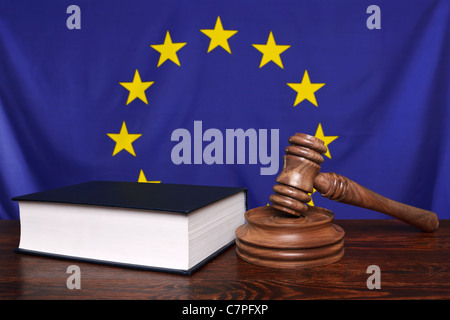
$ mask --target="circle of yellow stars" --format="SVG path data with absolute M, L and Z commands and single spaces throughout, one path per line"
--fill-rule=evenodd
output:
M 284 70 L 281 55 L 292 46 L 282 44 L 277 44 L 273 32 L 270 30 L 267 40 L 265 44 L 252 44 L 252 46 L 262 54 L 259 69 L 272 62 Z M 325 83 L 312 83 L 307 69 L 305 70 L 302 77 L 301 81 L 297 83 L 286 83 L 286 85 L 296 92 L 295 99 L 293 105 L 295 107 L 306 100 L 310 102 L 314 106 L 318 107 L 318 103 L 315 95 L 318 90 L 325 86 Z M 224 29 L 220 16 L 218 16 L 213 29 L 200 29 L 200 32 L 209 37 L 210 41 L 207 54 L 220 47 L 230 54 L 232 53 L 228 40 L 237 34 L 238 30 L 230 30 Z M 160 54 L 157 66 L 158 68 L 167 62 L 171 62 L 178 66 L 182 66 L 177 53 L 188 44 L 185 42 L 174 42 L 168 29 L 162 44 L 153 44 L 149 46 Z M 128 105 L 137 98 L 148 105 L 148 101 L 146 92 L 156 81 L 143 81 L 138 70 L 135 70 L 134 76 L 132 82 L 119 82 L 119 84 L 129 92 L 126 105 Z M 124 150 L 136 157 L 136 154 L 132 144 L 143 135 L 129 132 L 124 120 L 119 133 L 107 133 L 107 136 L 111 138 L 115 143 L 115 147 L 113 151 L 113 156 Z M 327 149 L 325 156 L 331 159 L 331 155 L 329 150 L 328 145 L 338 138 L 338 136 L 325 136 L 321 122 L 319 123 L 315 135 L 319 139 L 323 140 Z M 159 183 L 161 181 L 148 181 L 142 169 L 141 168 L 137 182 Z M 313 205 L 312 201 L 308 204 Z

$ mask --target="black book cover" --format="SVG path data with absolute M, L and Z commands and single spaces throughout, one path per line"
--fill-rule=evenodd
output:
M 240 187 L 232 187 L 210 186 L 179 184 L 149 183 L 108 181 L 93 181 L 74 185 L 30 194 L 12 198 L 15 201 L 31 201 L 50 202 L 104 206 L 118 207 L 183 213 L 187 214 L 200 208 L 227 197 L 248 189 Z

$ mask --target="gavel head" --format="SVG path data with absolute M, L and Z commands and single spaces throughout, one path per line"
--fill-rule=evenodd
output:
M 323 141 L 313 136 L 301 133 L 297 133 L 289 138 L 290 145 L 285 149 L 284 162 L 282 171 L 275 181 L 279 184 L 273 186 L 274 194 L 269 198 L 274 208 L 296 216 L 300 216 L 305 213 L 308 209 L 307 203 L 311 201 L 311 196 L 308 194 L 313 192 L 314 179 L 321 169 L 320 165 L 324 160 L 322 155 L 327 149 Z

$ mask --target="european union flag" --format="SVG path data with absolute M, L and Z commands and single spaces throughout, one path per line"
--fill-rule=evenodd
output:
M 321 170 L 337 172 L 391 199 L 436 212 L 440 218 L 449 218 L 450 196 L 450 67 L 449 60 L 450 4 L 448 0 L 425 1 L 236 1 L 114 1 L 1 1 L 0 10 L 0 219 L 17 219 L 19 215 L 13 196 L 94 180 L 136 181 L 248 187 L 248 208 L 266 205 L 283 164 L 282 159 L 289 136 L 302 132 L 321 138 L 328 148 Z M 336 218 L 383 218 L 387 216 L 330 201 L 313 192 L 311 204 L 335 211 Z

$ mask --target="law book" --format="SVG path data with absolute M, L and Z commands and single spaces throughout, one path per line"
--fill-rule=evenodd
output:
M 206 186 L 196 185 L 105 181 L 93 181 L 30 194 L 12 198 L 19 203 L 20 219 L 20 241 L 16 251 L 22 253 L 42 255 L 65 259 L 86 261 L 103 264 L 185 274 L 191 274 L 210 261 L 235 242 L 235 229 L 244 223 L 244 215 L 247 209 L 247 189 L 239 187 Z

